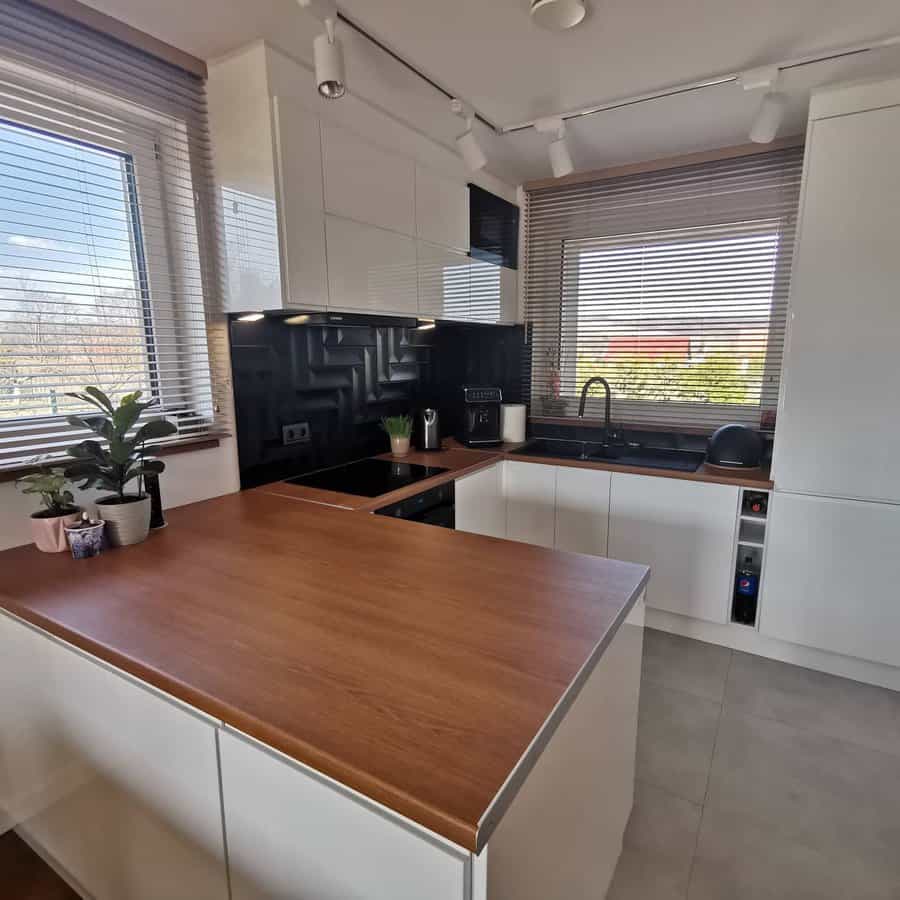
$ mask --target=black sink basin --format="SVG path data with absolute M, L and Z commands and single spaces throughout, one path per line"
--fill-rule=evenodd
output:
M 599 442 L 589 442 L 572 440 L 535 438 L 514 452 L 521 455 L 566 459 L 575 459 L 673 471 L 695 472 L 704 461 L 705 456 L 704 452 L 667 449 L 611 445 L 605 445 Z

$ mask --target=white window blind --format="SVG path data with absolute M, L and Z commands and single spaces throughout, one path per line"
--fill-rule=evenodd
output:
M 533 327 L 532 410 L 536 415 L 574 416 L 584 381 L 599 374 L 611 384 L 613 420 L 624 425 L 710 431 L 724 423 L 741 422 L 766 429 L 774 427 L 784 343 L 791 264 L 802 167 L 802 148 L 793 148 L 664 171 L 530 192 L 526 204 L 526 317 Z M 587 415 L 601 414 L 602 388 L 588 402 Z
M 94 384 L 115 398 L 137 389 L 159 400 L 152 414 L 163 414 L 179 428 L 174 440 L 206 436 L 226 424 L 228 382 L 225 319 L 216 313 L 219 279 L 214 251 L 214 228 L 204 83 L 197 77 L 21 0 L 0 5 L 0 469 L 23 465 L 38 455 L 58 455 L 82 436 L 66 424 L 64 417 L 87 409 L 65 394 Z

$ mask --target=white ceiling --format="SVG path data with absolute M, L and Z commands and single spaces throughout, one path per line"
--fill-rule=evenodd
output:
M 550 34 L 531 25 L 526 0 L 340 0 L 341 10 L 389 46 L 501 126 L 686 82 L 900 33 L 900 1 L 886 0 L 587 0 L 592 10 L 584 24 L 568 33 Z M 577 168 L 593 168 L 744 142 L 759 98 L 731 84 L 592 116 L 570 125 L 572 152 Z M 260 37 L 306 60 L 319 25 L 299 9 L 295 0 L 160 0 L 88 0 L 88 4 L 207 60 Z M 446 101 L 372 46 L 345 31 L 350 89 L 443 143 L 450 144 L 458 123 L 446 114 Z M 782 135 L 802 131 L 810 87 L 860 77 L 900 74 L 899 47 L 788 71 L 781 77 L 792 102 Z M 530 131 L 488 140 L 492 171 L 510 183 L 547 176 L 546 138 Z

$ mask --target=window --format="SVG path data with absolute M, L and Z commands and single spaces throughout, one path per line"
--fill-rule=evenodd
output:
M 639 426 L 709 430 L 725 422 L 738 421 L 765 428 L 773 426 L 779 387 L 795 214 L 799 191 L 800 151 L 794 150 L 578 187 L 558 189 L 529 203 L 527 313 L 534 330 L 532 406 L 539 414 L 573 416 L 582 385 L 593 376 L 605 377 L 611 386 L 615 421 Z M 588 411 L 599 414 L 601 399 L 590 401 Z
M 92 383 L 116 398 L 137 389 L 159 401 L 152 414 L 163 414 L 179 428 L 176 440 L 206 435 L 221 427 L 228 382 L 226 355 L 221 352 L 225 326 L 211 315 L 219 280 L 211 245 L 218 224 L 213 220 L 203 84 L 199 79 L 31 4 L 11 0 L 0 9 L 0 468 L 16 468 L 40 455 L 59 456 L 81 436 L 64 419 L 87 408 L 65 395 Z
M 148 282 L 132 157 L 6 123 L 0 123 L 0 282 L 4 306 L 0 310 L 0 418 L 26 420 L 80 411 L 82 405 L 64 395 L 92 383 L 113 396 L 137 389 L 159 396 Z

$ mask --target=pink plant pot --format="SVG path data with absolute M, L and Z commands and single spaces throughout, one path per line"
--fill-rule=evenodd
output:
M 391 454 L 398 457 L 407 455 L 410 450 L 410 437 L 405 437 L 391 436 Z
M 81 518 L 81 510 L 61 516 L 46 518 L 36 518 L 32 516 L 29 521 L 33 540 L 38 549 L 44 552 L 52 553 L 66 551 L 68 547 L 65 531 L 66 527 L 76 524 Z

